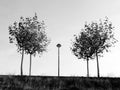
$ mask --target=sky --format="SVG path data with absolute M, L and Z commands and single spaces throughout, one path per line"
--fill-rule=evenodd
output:
M 73 35 L 79 33 L 84 26 L 85 22 L 91 23 L 93 21 L 97 21 L 100 19 L 104 19 L 106 15 L 112 23 L 115 28 L 114 30 L 115 36 L 115 38 L 119 41 L 120 41 L 120 35 L 119 37 L 120 31 L 120 11 L 119 13 L 120 7 L 120 1 L 118 0 L 0 0 L 0 58 L 0 74 L 14 75 L 18 75 L 20 74 L 20 70 L 21 54 L 17 52 L 17 48 L 14 44 L 10 44 L 9 41 L 9 32 L 8 27 L 14 23 L 15 21 L 19 21 L 20 16 L 27 17 L 33 17 L 36 12 L 39 20 L 40 21 L 44 20 L 46 27 L 46 32 L 48 36 L 51 40 L 51 42 L 47 48 L 47 52 L 44 52 L 42 56 L 40 57 L 37 55 L 36 57 L 32 57 L 32 75 L 42 75 L 57 76 L 57 50 L 56 44 L 59 43 L 63 46 L 60 49 L 60 75 L 63 76 L 86 76 L 87 68 L 86 61 L 82 59 L 78 59 L 74 56 L 70 50 L 72 40 L 74 39 Z M 110 48 L 110 49 L 109 53 L 105 52 L 102 57 L 99 58 L 100 70 L 100 75 L 102 76 L 115 77 L 120 77 L 120 61 L 119 57 L 120 49 L 120 42 L 118 42 L 117 42 L 114 47 Z M 90 76 L 97 76 L 97 69 L 96 60 L 94 59 L 89 61 Z M 29 55 L 25 55 L 24 59 L 23 70 L 25 75 L 29 75 Z

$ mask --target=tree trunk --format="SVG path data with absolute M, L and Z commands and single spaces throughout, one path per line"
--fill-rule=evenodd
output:
M 20 69 L 21 73 L 21 77 L 23 74 L 23 62 L 24 54 L 24 50 L 22 50 L 22 54 L 21 63 L 21 67 Z
M 99 66 L 98 55 L 96 50 L 96 54 L 97 66 L 97 76 L 100 77 Z
M 87 58 L 87 77 L 89 77 L 89 58 Z
M 29 72 L 29 76 L 31 76 L 31 70 L 32 58 L 32 54 L 30 54 L 30 61 Z

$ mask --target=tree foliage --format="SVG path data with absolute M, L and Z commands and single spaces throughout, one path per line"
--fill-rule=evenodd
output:
M 88 58 L 92 58 L 93 53 L 92 49 L 90 45 L 91 41 L 90 37 L 88 37 L 88 36 L 84 31 L 82 32 L 77 36 L 78 35 L 74 35 L 75 39 L 73 43 L 73 45 L 71 49 L 74 55 L 78 57 L 78 59 L 81 59 L 82 58 L 86 60 Z
M 114 28 L 112 24 L 108 19 L 106 16 L 105 20 L 102 21 L 101 19 L 99 22 L 93 22 L 90 24 L 85 24 L 84 31 L 85 29 L 86 34 L 90 37 L 91 41 L 90 43 L 93 50 L 96 50 L 93 52 L 97 51 L 98 55 L 99 54 L 103 53 L 104 49 L 106 51 L 108 51 L 109 47 L 113 46 L 114 42 L 115 44 L 117 40 L 114 38 L 114 33 L 113 32 Z
M 27 54 L 33 54 L 35 55 L 36 53 L 40 53 L 39 54 L 46 50 L 46 46 L 48 45 L 49 41 L 45 32 L 45 25 L 43 21 L 41 22 L 39 22 L 37 17 L 36 15 L 32 18 L 25 18 L 25 20 L 22 16 L 20 19 L 20 22 L 18 23 L 16 22 L 13 24 L 14 25 L 9 27 L 9 31 L 10 37 L 9 36 L 10 42 L 11 43 L 15 43 L 18 47 L 18 51 L 21 51 L 23 48 Z

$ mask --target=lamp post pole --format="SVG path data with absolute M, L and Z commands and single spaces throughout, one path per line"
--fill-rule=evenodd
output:
M 57 44 L 56 46 L 58 47 L 58 78 L 60 75 L 60 50 L 61 44 Z

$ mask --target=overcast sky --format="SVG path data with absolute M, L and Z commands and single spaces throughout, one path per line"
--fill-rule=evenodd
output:
M 79 33 L 80 31 L 84 26 L 85 22 L 98 21 L 99 19 L 103 19 L 106 15 L 115 27 L 114 33 L 115 31 L 115 36 L 118 41 L 120 41 L 120 9 L 120 1 L 118 0 L 0 0 L 0 74 L 13 74 L 17 75 L 20 74 L 20 70 L 21 54 L 17 53 L 17 49 L 15 45 L 14 44 L 10 44 L 9 41 L 8 26 L 13 24 L 14 21 L 19 21 L 20 16 L 27 17 L 33 17 L 35 13 L 36 12 L 40 21 L 44 20 L 47 27 L 46 30 L 48 36 L 51 40 L 51 42 L 47 49 L 49 49 L 40 57 L 33 57 L 32 60 L 32 74 L 35 75 L 57 75 L 57 49 L 56 45 L 57 43 L 61 43 L 62 45 L 60 54 L 61 70 L 61 75 L 76 76 L 86 76 L 86 61 L 85 61 L 81 59 L 79 60 L 71 53 L 70 48 L 71 44 L 71 40 L 73 40 L 73 35 Z M 114 47 L 110 49 L 111 51 L 107 53 L 106 54 L 105 52 L 103 57 L 99 58 L 100 66 L 100 72 L 101 76 L 115 76 L 119 77 L 120 75 L 120 57 L 119 59 L 120 51 L 120 42 L 117 42 Z M 95 76 L 97 75 L 96 64 L 96 60 L 91 60 L 89 66 L 90 64 L 90 76 Z M 24 74 L 28 76 L 29 66 L 29 55 L 25 55 L 24 60 Z

